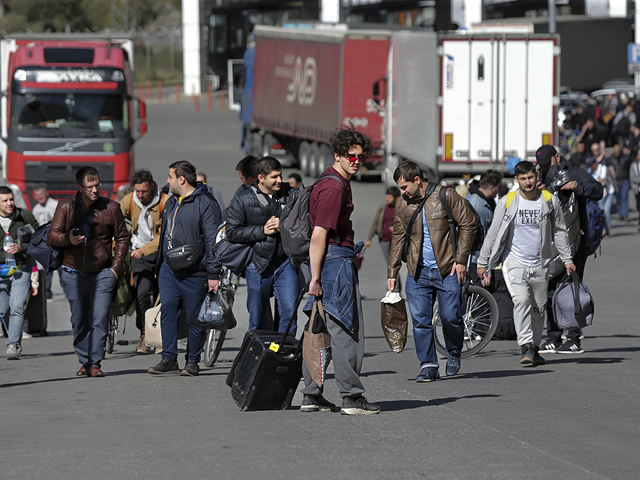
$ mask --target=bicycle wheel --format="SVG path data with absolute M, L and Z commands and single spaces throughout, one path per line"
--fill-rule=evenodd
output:
M 463 316 L 464 332 L 464 340 L 461 358 L 467 358 L 478 353 L 487 345 L 494 335 L 498 325 L 498 306 L 493 296 L 486 290 L 478 286 L 470 285 L 465 301 L 465 308 Z M 444 356 L 449 355 L 445 345 L 442 324 L 438 310 L 438 303 L 436 299 L 433 310 L 433 317 L 435 344 L 437 352 Z
M 109 329 L 107 337 L 106 348 L 106 353 L 112 354 L 113 352 L 114 344 L 116 343 L 117 321 L 117 317 L 112 317 L 109 325 Z
M 206 340 L 204 350 L 204 365 L 211 368 L 215 363 L 220 353 L 226 334 L 226 330 L 209 329 L 207 332 Z

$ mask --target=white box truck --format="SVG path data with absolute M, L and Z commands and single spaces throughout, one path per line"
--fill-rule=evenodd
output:
M 374 87 L 374 95 L 385 119 L 384 134 L 386 160 L 384 179 L 391 184 L 394 168 L 404 159 L 415 161 L 435 178 L 460 178 L 475 175 L 489 168 L 506 170 L 507 157 L 534 159 L 536 149 L 544 144 L 556 144 L 558 134 L 556 121 L 559 90 L 559 39 L 557 35 L 515 34 L 475 34 L 395 32 L 392 37 L 386 88 Z M 380 98 L 384 89 L 387 98 Z

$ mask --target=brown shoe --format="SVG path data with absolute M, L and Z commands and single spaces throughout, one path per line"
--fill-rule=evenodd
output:
M 75 374 L 77 377 L 88 376 L 89 374 L 86 369 L 84 365 L 82 365 L 80 369 Z
M 90 370 L 89 376 L 94 377 L 105 377 L 105 373 L 97 366 L 92 366 Z
M 147 354 L 149 353 L 151 349 L 145 343 L 145 337 L 144 333 L 140 336 L 140 340 L 136 348 L 136 353 L 139 354 Z

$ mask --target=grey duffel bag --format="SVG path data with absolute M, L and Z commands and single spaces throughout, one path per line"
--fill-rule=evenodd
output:
M 563 329 L 574 328 L 583 328 L 591 324 L 593 320 L 595 308 L 593 299 L 588 288 L 580 280 L 576 272 L 572 271 L 570 277 L 568 274 L 558 285 L 552 297 L 552 306 L 556 322 L 559 327 Z

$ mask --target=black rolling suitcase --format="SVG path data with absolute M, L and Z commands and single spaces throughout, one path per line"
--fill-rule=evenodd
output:
M 302 343 L 289 334 L 293 319 L 292 318 L 285 332 L 281 333 L 270 331 L 248 331 L 245 335 L 241 348 L 233 363 L 231 370 L 226 381 L 231 388 L 232 396 L 238 406 L 243 410 L 285 410 L 289 408 L 301 378 L 302 374 Z M 294 319 L 304 294 L 300 292 L 294 311 Z
M 25 308 L 24 316 L 27 322 L 27 333 L 32 334 L 39 334 L 40 336 L 44 336 L 48 335 L 47 328 L 47 312 L 46 289 L 46 272 L 39 270 L 39 290 L 38 295 L 33 296 L 29 292 L 28 302 Z

